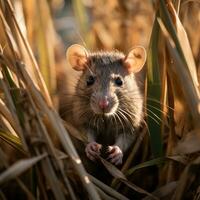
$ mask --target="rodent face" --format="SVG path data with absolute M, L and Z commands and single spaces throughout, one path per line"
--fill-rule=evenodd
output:
M 134 74 L 129 74 L 123 65 L 124 54 L 114 53 L 99 53 L 97 54 L 91 54 L 88 60 L 87 69 L 83 73 L 81 77 L 77 86 L 77 91 L 79 98 L 80 104 L 84 105 L 83 109 L 87 110 L 93 115 L 108 116 L 106 117 L 112 116 L 119 112 L 123 115 L 124 109 L 125 107 L 131 110 L 131 107 L 134 107 L 134 96 L 136 101 L 140 103 L 136 106 L 141 108 L 142 98 L 141 96 L 135 80 Z M 81 97 L 86 95 L 87 99 L 84 97 L 82 100 Z
M 126 127 L 132 127 L 130 126 L 138 127 L 142 119 L 143 108 L 143 95 L 141 94 L 135 79 L 135 73 L 141 70 L 146 60 L 145 48 L 138 46 L 134 48 L 125 56 L 124 54 L 116 52 L 104 52 L 90 53 L 82 46 L 75 44 L 68 48 L 66 53 L 67 57 L 67 61 L 72 67 L 74 69 L 78 71 L 82 71 L 82 75 L 78 81 L 74 98 L 73 107 L 73 113 L 76 124 L 80 124 L 88 126 L 99 126 L 98 122 L 104 121 L 104 117 L 109 118 L 113 121 L 109 126 L 123 126 L 118 129 L 124 129 L 124 123 Z
M 90 97 L 90 101 L 89 105 L 90 105 L 92 111 L 96 114 L 109 116 L 115 113 L 119 105 L 119 100 L 117 95 L 119 91 L 124 89 L 124 83 L 125 85 L 123 74 L 122 76 L 121 70 L 119 70 L 121 66 L 120 59 L 113 62 L 106 57 L 100 56 L 102 57 L 91 57 L 89 69 L 86 70 L 82 78 L 82 80 L 84 79 L 85 84 L 84 82 L 85 88 L 83 89 L 88 91 Z

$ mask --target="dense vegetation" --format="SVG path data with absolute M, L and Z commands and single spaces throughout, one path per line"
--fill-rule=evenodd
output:
M 55 0 L 50 1 L 28 0 L 0 0 L 0 159 L 0 199 L 56 199 L 138 199 L 200 199 L 200 176 L 199 172 L 200 160 L 199 154 L 200 148 L 200 98 L 198 80 L 198 75 L 200 64 L 200 8 L 199 1 L 178 0 L 144 1 L 135 0 L 87 1 L 73 0 L 72 4 L 77 23 L 80 27 L 73 31 L 78 32 L 81 40 L 91 50 L 102 49 L 109 50 L 114 48 L 125 52 L 134 45 L 140 44 L 145 46 L 148 53 L 145 97 L 146 103 L 145 127 L 138 138 L 121 170 L 102 159 L 103 164 L 113 177 L 112 185 L 107 186 L 87 173 L 84 168 L 69 135 L 83 141 L 86 141 L 76 129 L 62 120 L 58 114 L 59 82 L 58 78 L 63 72 L 65 65 L 65 48 L 54 28 L 61 26 L 53 17 L 56 11 L 63 1 Z M 68 43 L 78 43 L 72 39 Z M 56 145 L 60 142 L 60 148 Z

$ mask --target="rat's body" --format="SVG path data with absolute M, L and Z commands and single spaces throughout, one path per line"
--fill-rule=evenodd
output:
M 108 52 L 88 53 L 82 46 L 76 45 L 72 45 L 67 52 L 67 59 L 70 65 L 77 71 L 83 71 L 77 83 L 72 103 L 72 120 L 74 125 L 87 134 L 88 142 L 85 149 L 85 153 L 90 160 L 95 161 L 101 153 L 100 154 L 102 147 L 108 147 L 107 158 L 110 162 L 116 165 L 122 164 L 123 155 L 134 141 L 135 140 L 137 131 L 140 126 L 143 119 L 143 96 L 136 80 L 135 73 L 139 71 L 143 66 L 146 57 L 144 49 L 140 47 L 133 49 L 126 57 L 124 54 L 117 52 Z

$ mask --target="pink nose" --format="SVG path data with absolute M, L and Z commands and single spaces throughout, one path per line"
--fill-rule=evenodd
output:
M 106 99 L 103 99 L 99 101 L 99 107 L 102 109 L 104 109 L 108 107 L 109 103 L 110 102 Z

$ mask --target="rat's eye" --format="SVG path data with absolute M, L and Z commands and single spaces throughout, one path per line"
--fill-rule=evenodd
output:
M 95 77 L 91 76 L 90 75 L 87 79 L 87 86 L 89 86 L 93 85 L 95 81 Z
M 115 80 L 115 84 L 118 86 L 122 86 L 123 82 L 120 77 L 117 77 Z

